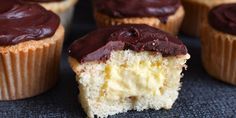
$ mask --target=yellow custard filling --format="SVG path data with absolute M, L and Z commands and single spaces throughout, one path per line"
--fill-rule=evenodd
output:
M 145 97 L 154 97 L 152 96 L 161 97 L 165 96 L 169 93 L 166 91 L 171 91 L 179 88 L 181 84 L 180 83 L 181 74 L 183 67 L 185 67 L 186 60 L 191 57 L 188 55 L 183 55 L 168 57 L 164 57 L 160 54 L 157 54 L 145 51 L 141 52 L 136 52 L 129 50 L 124 51 L 116 51 L 112 52 L 109 59 L 105 62 L 90 62 L 82 64 L 77 66 L 78 72 L 81 75 L 77 77 L 77 82 L 81 83 L 80 87 L 84 87 L 84 91 L 86 91 L 89 97 L 98 100 L 114 101 L 118 100 L 121 101 L 129 98 L 133 98 L 137 99 Z M 88 91 L 93 91 L 89 93 Z
M 153 96 L 157 95 L 161 95 L 161 93 L 160 88 L 164 85 L 165 77 L 163 74 L 163 71 L 161 67 L 161 58 L 160 60 L 153 62 L 146 60 L 137 60 L 131 63 L 124 63 L 119 65 L 115 65 L 107 64 L 105 67 L 105 72 L 104 70 L 105 78 L 105 82 L 101 89 L 101 94 L 100 92 L 101 97 L 103 97 L 107 99 L 116 100 L 130 97 L 151 95 Z

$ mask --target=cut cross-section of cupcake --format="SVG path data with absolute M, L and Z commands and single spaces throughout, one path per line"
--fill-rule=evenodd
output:
M 178 96 L 178 91 L 181 85 L 180 80 L 183 67 L 186 68 L 185 63 L 190 57 L 184 44 L 176 37 L 170 35 L 158 29 L 145 25 L 121 25 L 119 26 L 115 26 L 108 28 L 102 28 L 90 33 L 89 34 L 74 42 L 69 49 L 69 62 L 74 71 L 77 75 L 76 77 L 79 84 L 80 95 L 79 96 L 82 106 L 89 117 L 99 116 L 100 117 L 105 117 L 130 110 L 136 110 L 140 111 L 146 109 L 152 108 L 157 110 L 163 108 L 170 109 Z
M 60 58 L 62 46 L 64 39 L 64 28 L 60 24 L 60 20 L 58 16 L 52 12 L 45 9 L 41 6 L 36 4 L 25 4 L 17 0 L 3 0 L 0 5 L 0 100 L 13 100 L 26 98 L 34 96 L 44 92 L 49 89 L 53 87 L 57 81 L 60 62 Z
M 177 34 L 180 26 L 182 22 L 184 15 L 184 10 L 181 4 L 180 0 L 126 0 L 94 0 L 94 14 L 96 21 L 97 25 L 100 27 L 105 27 L 114 25 L 127 24 L 147 24 L 147 25 L 161 29 L 172 34 Z

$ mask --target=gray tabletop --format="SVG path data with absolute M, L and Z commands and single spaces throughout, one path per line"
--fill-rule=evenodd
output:
M 214 79 L 207 74 L 204 70 L 201 64 L 200 43 L 198 38 L 189 37 L 184 35 L 180 35 L 180 37 L 186 44 L 191 55 L 191 59 L 188 63 L 188 70 L 184 72 L 185 75 L 182 79 L 182 88 L 179 97 L 171 110 L 161 110 L 157 111 L 151 110 L 146 110 L 141 112 L 133 111 L 112 116 L 112 118 L 155 118 L 159 117 L 163 118 L 180 117 L 199 117 L 208 118 L 217 117 L 222 118 L 224 117 L 229 118 L 236 117 L 236 87 L 230 85 Z M 67 62 L 66 49 L 71 42 L 75 39 L 82 36 L 91 30 L 95 29 L 95 24 L 92 17 L 91 6 L 89 0 L 80 0 L 80 2 L 77 6 L 73 23 L 70 33 L 67 35 L 67 39 L 65 43 L 61 65 L 61 69 L 59 81 L 57 85 L 52 89 L 45 93 L 35 97 L 23 100 L 15 101 L 4 102 L 0 102 L 0 117 L 2 118 L 7 117 L 11 118 L 40 117 L 63 117 L 74 118 L 72 117 L 81 118 L 86 117 L 86 116 L 77 99 L 78 90 L 74 75 Z

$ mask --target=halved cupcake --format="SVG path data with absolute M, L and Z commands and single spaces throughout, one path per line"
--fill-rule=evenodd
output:
M 207 72 L 214 77 L 218 79 L 234 85 L 236 85 L 236 3 L 232 4 L 223 4 L 215 7 L 209 12 L 208 16 L 208 20 L 205 21 L 201 30 L 201 36 L 202 56 L 203 64 Z
M 34 3 L 38 3 L 44 7 L 48 10 L 50 10 L 54 12 L 55 13 L 60 16 L 61 22 L 63 26 L 64 26 L 67 31 L 68 29 L 73 17 L 75 5 L 76 4 L 78 0 L 20 0 L 23 1 Z
M 64 29 L 62 25 L 60 25 L 60 20 L 58 16 L 52 12 L 45 9 L 39 5 L 35 4 L 25 4 L 16 0 L 4 0 L 0 5 L 0 100 L 13 100 L 26 98 L 34 96 L 39 94 L 53 87 L 57 81 L 58 77 L 57 75 L 59 68 L 61 51 L 64 38 Z
M 74 42 L 69 49 L 69 62 L 76 75 L 79 86 L 80 93 L 79 97 L 82 105 L 89 118 L 96 116 L 101 117 L 105 117 L 130 110 L 136 110 L 140 111 L 151 108 L 157 110 L 162 108 L 166 109 L 170 109 L 177 98 L 181 86 L 180 79 L 183 75 L 181 74 L 183 67 L 186 68 L 185 63 L 190 57 L 184 44 L 176 37 L 162 31 L 146 25 L 121 25 L 119 26 L 115 26 L 108 28 L 102 28 L 90 33 L 89 34 Z
M 184 16 L 184 10 L 181 4 L 180 0 L 156 0 L 158 1 L 152 0 L 138 0 L 140 1 L 134 0 L 94 0 L 94 15 L 98 26 L 101 27 L 105 27 L 114 25 L 127 24 L 147 24 L 147 25 L 162 29 L 163 30 L 172 34 L 177 34 L 178 32 Z

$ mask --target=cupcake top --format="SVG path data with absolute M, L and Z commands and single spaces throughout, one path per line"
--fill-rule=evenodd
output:
M 59 17 L 57 15 L 50 11 L 48 11 L 39 5 L 35 4 L 28 4 L 20 2 L 16 0 L 4 0 L 4 2 L 1 2 L 0 7 L 0 46 L 2 46 L 13 45 L 24 41 L 33 40 L 40 40 L 40 39 L 53 36 L 57 29 L 59 25 L 60 21 Z
M 181 5 L 180 0 L 96 0 L 95 2 L 95 6 L 96 10 L 109 16 L 117 18 L 134 17 L 156 17 L 160 18 L 160 20 L 164 22 L 166 21 L 168 16 L 174 14 L 179 7 Z
M 222 32 L 234 35 L 236 35 L 236 3 L 234 4 L 226 4 L 220 5 L 216 7 L 215 7 L 209 12 L 208 19 L 210 25 L 217 30 Z
M 75 41 L 69 48 L 69 55 L 74 58 L 75 58 L 80 62 L 94 61 L 97 60 L 104 61 L 108 59 L 110 55 L 111 51 L 122 50 L 126 50 L 128 49 L 139 52 L 140 51 L 148 51 L 156 53 L 160 53 L 164 56 L 169 56 L 184 55 L 188 52 L 184 44 L 176 37 L 162 31 L 158 29 L 145 25 L 132 25 L 128 24 L 130 25 L 125 25 L 115 26 L 108 28 L 102 28 L 88 34 L 80 39 Z

